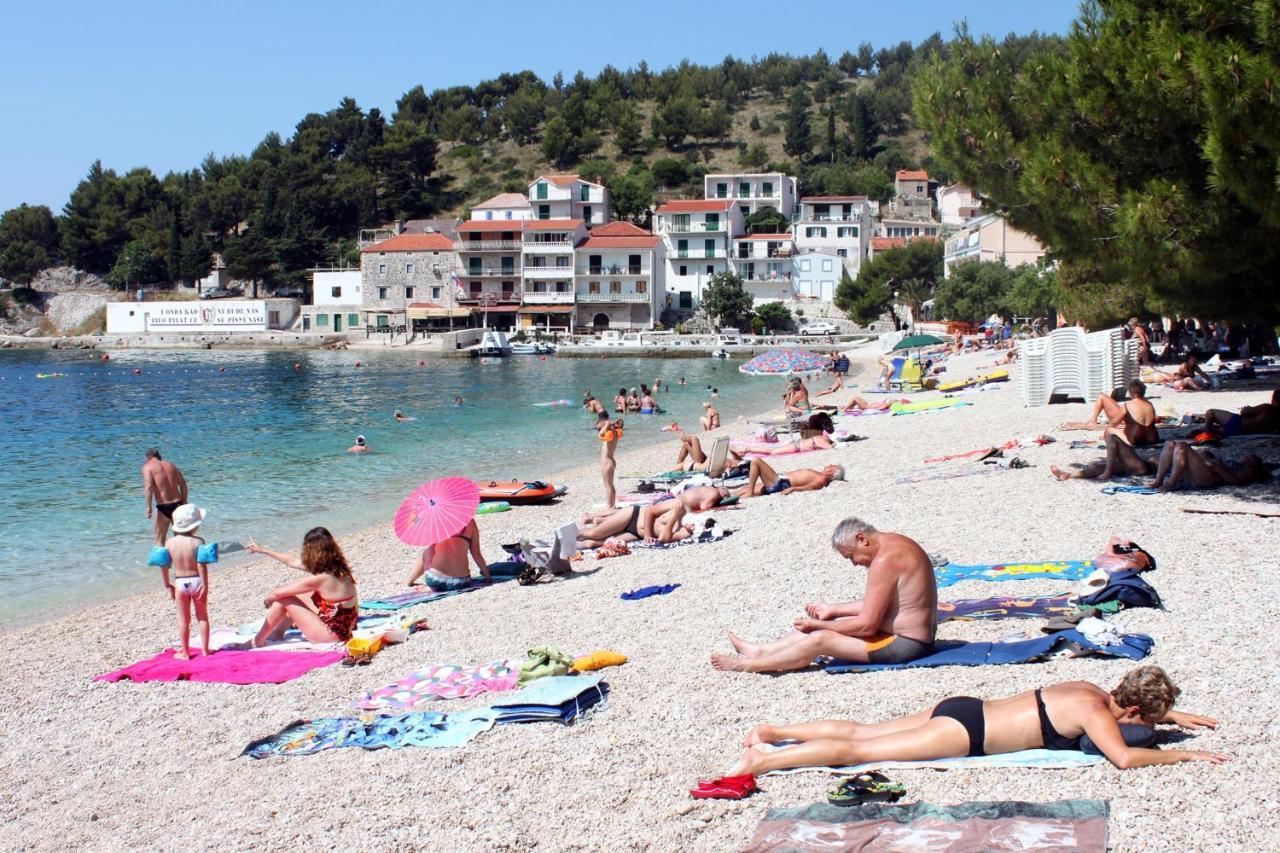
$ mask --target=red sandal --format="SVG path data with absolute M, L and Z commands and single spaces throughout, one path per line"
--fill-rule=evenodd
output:
M 739 800 L 747 797 L 759 790 L 754 775 L 748 774 L 729 776 L 710 781 L 700 781 L 697 788 L 690 790 L 691 797 L 698 799 L 726 799 Z

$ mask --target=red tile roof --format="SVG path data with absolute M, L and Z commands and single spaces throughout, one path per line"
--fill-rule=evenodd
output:
M 530 207 L 529 199 L 522 194 L 518 193 L 500 193 L 474 206 L 474 209 L 508 208 L 525 207 Z
M 903 246 L 906 242 L 906 238 L 902 237 L 872 237 L 870 240 L 870 246 L 872 250 L 883 250 Z
M 866 195 L 833 195 L 831 196 L 813 196 L 803 197 L 799 200 L 803 203 L 817 202 L 819 203 L 840 202 L 852 202 L 867 201 Z
M 898 170 L 896 173 L 896 180 L 929 180 L 928 172 L 923 170 Z
M 578 248 L 583 249 L 653 249 L 661 241 L 660 237 L 649 235 L 643 235 L 619 237 L 605 236 L 597 236 L 593 235 Z
M 732 200 L 703 199 L 705 200 L 683 200 L 669 201 L 657 208 L 657 213 L 717 212 L 729 210 L 733 204 Z
M 616 221 L 596 226 L 591 229 L 591 236 L 596 237 L 626 237 L 653 236 L 649 232 L 632 223 L 623 221 Z
M 490 232 L 510 232 L 519 233 L 527 220 L 471 220 L 459 226 L 459 233 Z
M 535 183 L 540 180 L 545 180 L 555 185 L 563 187 L 570 186 L 581 179 L 579 175 L 575 174 L 555 174 L 551 175 L 539 175 L 530 183 Z
M 579 219 L 549 219 L 545 220 L 528 220 L 524 224 L 525 231 L 565 230 L 566 231 L 575 230 L 584 225 L 583 220 Z
M 378 252 L 409 252 L 432 251 L 452 251 L 454 247 L 453 241 L 441 234 L 402 234 L 389 239 L 363 248 L 361 253 Z

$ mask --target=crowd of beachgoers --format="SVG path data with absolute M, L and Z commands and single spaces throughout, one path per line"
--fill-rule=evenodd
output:
M 217 519 L 162 448 L 149 451 L 141 472 L 159 591 L 47 620 L 9 634 L 4 671 L 8 777 L 6 847 L 94 846 L 127 835 L 136 845 L 235 847 L 308 841 L 384 846 L 719 849 L 744 846 L 768 809 L 812 803 L 1110 800 L 1110 840 L 1122 848 L 1252 846 L 1277 831 L 1274 691 L 1242 689 L 1273 669 L 1274 643 L 1260 627 L 1276 615 L 1273 464 L 1280 460 L 1280 394 L 1264 363 L 1228 366 L 1192 356 L 1095 400 L 1024 409 L 1016 394 L 1018 351 L 998 334 L 986 345 L 919 347 L 904 361 L 856 350 L 776 375 L 778 406 L 766 413 L 726 412 L 709 388 L 698 423 L 669 423 L 667 443 L 629 450 L 626 418 L 656 412 L 676 376 L 582 397 L 585 424 L 599 435 L 601 456 L 542 479 L 557 486 L 548 502 L 471 511 L 427 546 L 409 547 L 397 521 L 343 536 L 315 527 L 293 548 L 242 543 L 258 560 L 227 567 L 203 530 Z M 598 692 L 599 703 L 572 725 L 494 725 L 495 695 L 568 678 Z M 411 734 L 405 711 L 436 713 L 429 734 Z M 884 764 L 891 779 L 869 785 L 856 774 Z

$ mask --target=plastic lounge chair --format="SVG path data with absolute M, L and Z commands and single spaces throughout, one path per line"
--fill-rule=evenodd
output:
M 923 366 L 914 359 L 906 359 L 902 365 L 895 370 L 895 376 L 888 381 L 890 389 L 899 391 L 918 390 L 923 390 Z
M 727 437 L 719 437 L 715 441 L 708 457 L 707 475 L 714 479 L 722 477 L 726 467 L 731 440 Z

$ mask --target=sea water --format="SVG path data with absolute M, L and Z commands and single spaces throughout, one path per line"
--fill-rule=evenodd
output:
M 144 566 L 152 542 L 139 473 L 147 447 L 156 447 L 185 473 L 192 501 L 209 512 L 201 534 L 211 541 L 257 541 L 278 548 L 296 550 L 306 529 L 323 524 L 339 534 L 391 519 L 398 504 L 415 486 L 444 475 L 506 480 L 538 479 L 598 459 L 599 442 L 580 401 L 588 388 L 612 411 L 616 391 L 661 379 L 666 389 L 656 397 L 667 415 L 628 415 L 621 450 L 672 438 L 659 428 L 675 420 L 694 428 L 711 386 L 726 424 L 778 401 L 780 380 L 741 375 L 736 361 L 710 359 L 591 359 L 521 356 L 500 360 L 426 360 L 422 367 L 412 355 L 345 351 L 123 351 L 101 363 L 101 352 L 27 350 L 0 352 L 0 586 L 0 628 L 46 618 L 69 607 L 158 585 L 157 570 Z M 364 434 L 372 453 L 347 454 L 357 434 Z M 413 420 L 397 423 L 392 414 L 397 408 Z

